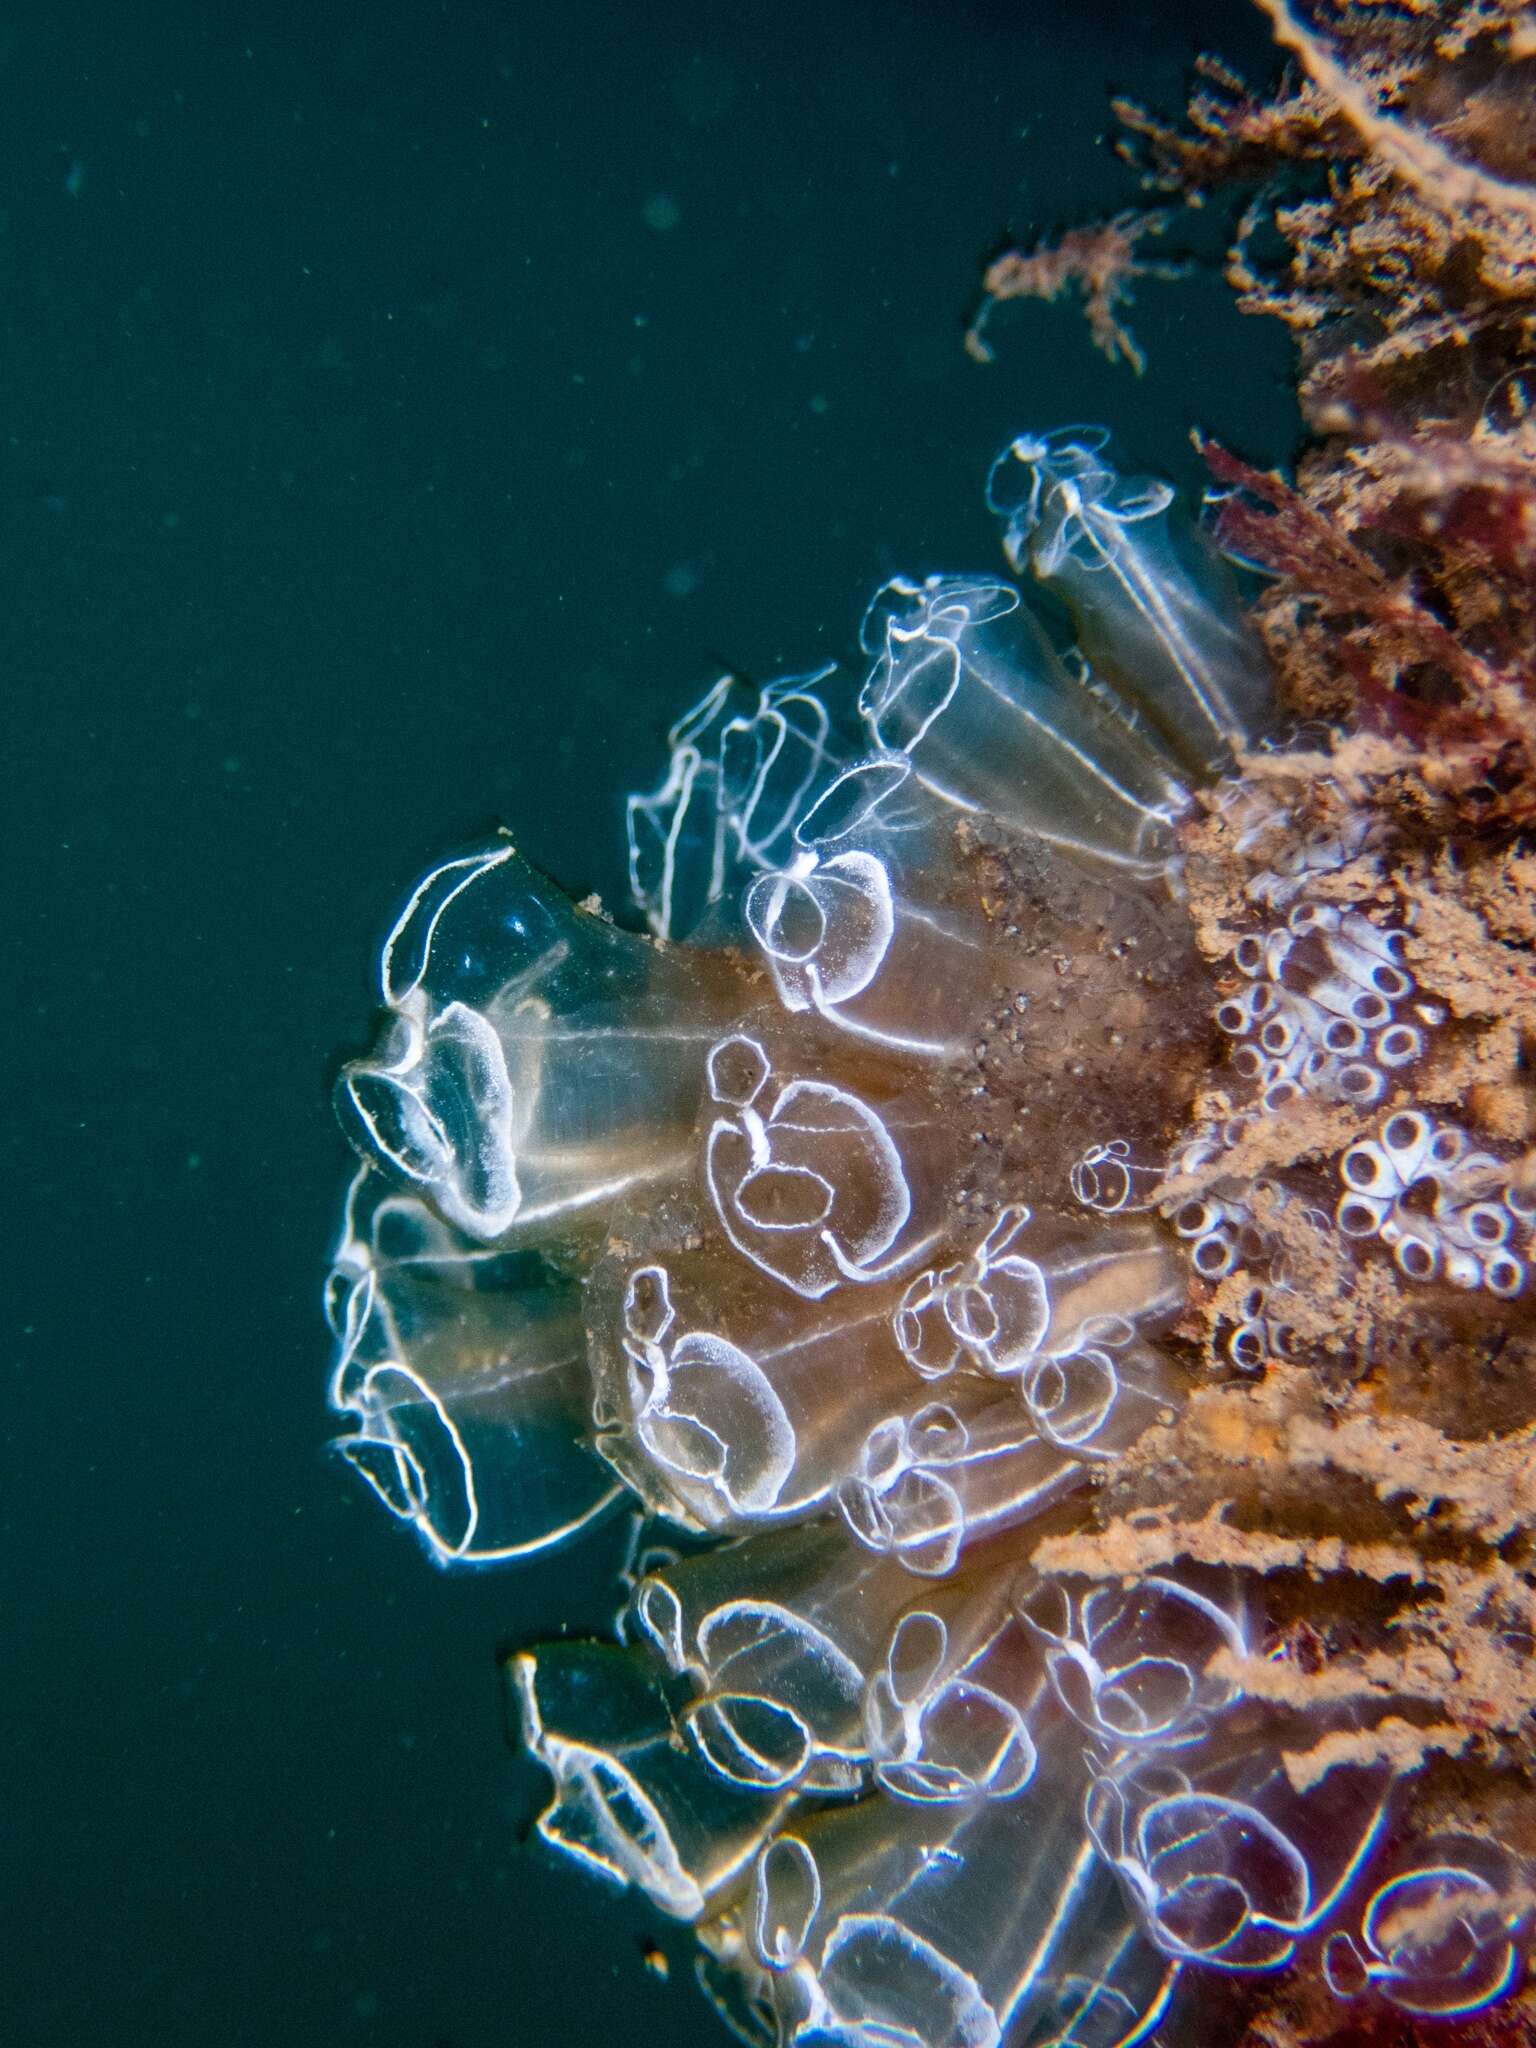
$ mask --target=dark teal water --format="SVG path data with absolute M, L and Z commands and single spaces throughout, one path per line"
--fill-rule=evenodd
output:
M 322 2043 L 421 2048 L 723 2039 L 690 1985 L 686 1943 L 638 1901 L 608 1899 L 522 1841 L 538 1786 L 503 1744 L 495 1645 L 606 1614 L 611 1541 L 526 1572 L 451 1580 L 432 1571 L 327 1452 L 319 1287 L 347 1160 L 325 1100 L 334 1057 L 367 1035 L 373 953 L 400 893 L 430 859 L 498 819 L 575 888 L 622 893 L 621 793 L 655 777 L 662 729 L 727 660 L 761 677 L 846 650 L 867 593 L 888 574 L 996 566 L 980 485 L 991 454 L 1020 428 L 1104 419 L 1128 461 L 1195 482 L 1191 421 L 1261 460 L 1284 459 L 1294 434 L 1281 341 L 1235 314 L 1210 271 L 1142 291 L 1143 381 L 1095 357 L 1073 311 L 1005 308 L 985 370 L 960 349 L 981 263 L 1000 243 L 1129 204 L 1135 186 L 1102 143 L 1113 89 L 1174 105 L 1199 42 L 1266 69 L 1259 28 L 1226 0 L 1171 11 L 1107 0 L 1062 7 L 784 0 L 771 7 L 383 0 L 314 6 L 18 2 L 0 20 L 0 606 L 8 937 L 4 1405 L 0 2039 L 18 2046 Z M 640 1943 L 660 1937 L 675 1957 L 667 1984 L 641 1968 Z

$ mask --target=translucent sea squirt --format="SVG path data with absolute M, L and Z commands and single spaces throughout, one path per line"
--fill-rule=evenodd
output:
M 1135 1504 L 1149 1474 L 1187 1473 L 1260 1424 L 1197 1371 L 1194 1331 L 1214 1317 L 1239 1394 L 1301 1358 L 1307 1305 L 1294 1247 L 1389 1263 L 1403 1285 L 1449 1287 L 1467 1314 L 1522 1291 L 1536 1206 L 1510 1161 L 1400 1100 L 1446 1016 L 1407 969 L 1403 935 L 1333 884 L 1370 841 L 1349 819 L 1253 870 L 1223 987 L 1200 983 L 1184 905 L 1192 819 L 1225 819 L 1236 860 L 1274 837 L 1274 806 L 1234 769 L 1275 736 L 1269 677 L 1220 563 L 1163 484 L 1122 481 L 1093 429 L 1018 436 L 989 483 L 1018 585 L 987 574 L 894 579 L 866 612 L 862 687 L 827 669 L 763 687 L 722 677 L 672 730 L 666 775 L 627 809 L 635 932 L 568 901 L 501 840 L 441 864 L 414 890 L 383 951 L 379 1043 L 342 1070 L 338 1105 L 360 1156 L 328 1292 L 340 1451 L 441 1564 L 496 1562 L 560 1543 L 628 1499 L 635 1526 L 612 1639 L 519 1648 L 506 1667 L 519 1732 L 554 1784 L 541 1840 L 696 1929 L 701 1982 L 740 2036 L 765 2048 L 1121 2048 L 1198 2039 L 1200 1983 L 1242 1984 L 1294 1965 L 1334 2008 L 1456 2018 L 1512 1995 L 1526 1967 L 1532 1870 L 1511 1845 L 1399 1826 L 1432 1708 L 1380 1646 L 1360 1683 L 1309 1694 L 1303 1650 L 1329 1626 L 1327 1595 L 1279 1593 L 1254 1558 L 1316 1563 L 1307 1532 L 1272 1538 Z M 1338 1127 L 1337 1180 L 1287 1132 Z

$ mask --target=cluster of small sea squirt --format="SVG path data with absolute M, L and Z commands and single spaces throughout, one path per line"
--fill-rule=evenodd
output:
M 628 1595 L 610 1642 L 560 1641 L 510 1660 L 524 1740 L 555 1781 L 543 1839 L 695 1927 L 705 1988 L 746 2040 L 853 2048 L 1104 2047 L 1178 2037 L 1191 1981 L 1306 1965 L 1338 1998 L 1444 2017 L 1481 2011 L 1518 1982 L 1530 1875 L 1490 1839 L 1401 1837 L 1393 1762 L 1341 1740 L 1337 1765 L 1298 1783 L 1285 1752 L 1356 1728 L 1357 1701 L 1306 1702 L 1306 1744 L 1280 1687 L 1253 1696 L 1242 1674 L 1273 1649 L 1257 1577 L 1196 1564 L 1097 1582 L 1031 1563 L 1042 1536 L 1087 1525 L 1097 1482 L 1150 1425 L 1175 1429 L 1189 1374 L 1171 1329 L 1193 1290 L 1240 1267 L 1259 1276 L 1229 1345 L 1236 1369 L 1287 1356 L 1283 1261 L 1264 1266 L 1275 1201 L 1208 1171 L 1256 1122 L 1323 1101 L 1380 1107 L 1380 1132 L 1342 1155 L 1335 1227 L 1412 1278 L 1512 1297 L 1525 1286 L 1534 1204 L 1489 1155 L 1394 1092 L 1442 1018 L 1402 965 L 1397 934 L 1312 886 L 1359 847 L 1308 843 L 1266 878 L 1215 1017 L 1248 1106 L 1219 1124 L 1179 1124 L 1211 1042 L 1212 990 L 1158 973 L 1137 938 L 1179 920 L 1178 825 L 1198 793 L 1262 824 L 1266 805 L 1232 777 L 1238 753 L 1273 739 L 1270 681 L 1221 566 L 1160 484 L 1118 478 L 1093 431 L 1017 439 L 989 486 L 1019 585 L 983 576 L 888 584 L 865 616 L 869 673 L 853 707 L 830 670 L 757 688 L 725 678 L 674 729 L 667 778 L 628 806 L 632 884 L 649 936 L 567 901 L 501 840 L 443 864 L 418 885 L 383 950 L 383 1037 L 341 1076 L 341 1114 L 361 1155 L 329 1288 L 342 1452 L 443 1565 L 489 1563 L 549 1548 L 627 1498 L 639 1505 Z M 1109 1041 L 1128 1073 L 1113 1105 L 1065 1052 L 1010 1071 L 1006 1145 L 982 1045 L 1041 1019 L 1036 1045 Z M 1052 1005 L 1049 925 L 1102 959 L 1102 1016 Z M 1164 1190 L 1204 1166 L 1197 1195 Z

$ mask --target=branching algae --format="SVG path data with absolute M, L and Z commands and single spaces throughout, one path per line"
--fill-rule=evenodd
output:
M 1333 42 L 1263 0 L 1301 73 L 1272 108 L 1212 68 L 1189 135 L 1125 109 L 1165 189 L 1266 175 L 1275 157 L 1344 161 L 1326 196 L 1276 216 L 1297 255 L 1289 287 L 1240 273 L 1249 299 L 1305 336 L 1304 401 L 1323 440 L 1294 487 L 1207 449 L 1226 496 L 1214 532 L 1273 579 L 1248 620 L 1213 544 L 1157 481 L 1122 478 L 1096 430 L 1021 433 L 988 481 L 1011 573 L 893 581 L 864 617 L 865 672 L 718 683 L 672 730 L 666 775 L 628 802 L 630 883 L 643 934 L 572 904 L 502 840 L 442 864 L 414 892 L 384 949 L 378 1046 L 341 1076 L 341 1115 L 361 1157 L 329 1286 L 341 1452 L 441 1564 L 507 1559 L 554 1545 L 628 1502 L 636 1534 L 614 1636 L 516 1652 L 506 1674 L 522 1738 L 553 1780 L 543 1840 L 694 1928 L 702 1984 L 742 2039 L 807 2048 L 1131 2048 L 1131 2043 L 1528 2042 L 1536 1894 L 1536 1163 L 1527 1048 L 1532 1029 L 1531 723 L 1536 454 L 1518 351 L 1536 339 L 1535 214 L 1503 116 L 1536 52 L 1507 8 L 1333 8 Z M 1451 349 L 1492 374 L 1475 409 L 1422 371 Z M 1393 271 L 1371 221 L 1387 217 L 1410 269 Z

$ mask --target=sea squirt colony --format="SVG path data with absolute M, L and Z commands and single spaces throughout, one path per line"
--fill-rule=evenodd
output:
M 342 1452 L 441 1564 L 486 1563 L 550 1547 L 630 1497 L 642 1510 L 615 1640 L 542 1645 L 508 1665 L 524 1739 L 555 1781 L 542 1838 L 695 1927 L 705 1988 L 746 2040 L 854 2048 L 1096 2047 L 1185 2038 L 1204 1988 L 1300 1962 L 1340 2005 L 1447 2017 L 1483 2010 L 1519 1981 L 1530 1873 L 1494 1839 L 1398 1827 L 1405 1763 L 1367 1738 L 1382 1706 L 1251 1679 L 1288 1659 L 1257 1575 L 1197 1558 L 1136 1572 L 1052 1568 L 1051 1542 L 1091 1537 L 1101 1484 L 1149 1430 L 1176 1434 L 1193 1379 L 1187 1303 L 1239 1272 L 1247 1288 L 1223 1338 L 1235 1373 L 1299 1355 L 1276 1219 L 1289 1205 L 1412 1280 L 1508 1300 L 1525 1289 L 1535 1200 L 1500 1158 L 1402 1092 L 1446 1013 L 1404 965 L 1400 933 L 1326 886 L 1370 839 L 1369 821 L 1292 837 L 1256 881 L 1221 993 L 1191 943 L 1182 902 L 1181 831 L 1201 806 L 1256 842 L 1274 833 L 1281 788 L 1239 773 L 1277 722 L 1267 670 L 1219 561 L 1162 484 L 1117 476 L 1094 430 L 1019 437 L 989 481 L 1017 583 L 980 575 L 889 583 L 864 618 L 868 674 L 854 704 L 832 669 L 756 687 L 725 677 L 673 729 L 666 778 L 629 802 L 630 876 L 648 936 L 567 900 L 501 839 L 438 867 L 414 891 L 382 954 L 383 1035 L 340 1079 L 341 1116 L 361 1156 L 328 1289 Z M 1375 1122 L 1341 1153 L 1332 1187 L 1221 1168 L 1276 1120 L 1338 1106 Z M 1227 1113 L 1190 1111 L 1214 1068 Z

